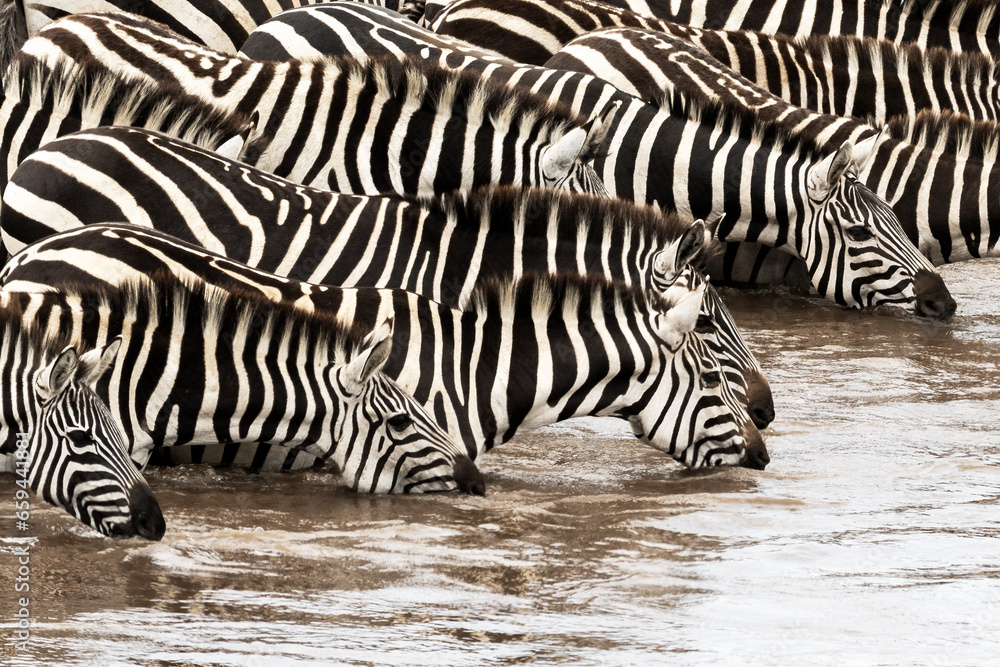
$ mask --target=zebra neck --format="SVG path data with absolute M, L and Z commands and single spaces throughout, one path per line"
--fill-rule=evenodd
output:
M 16 452 L 19 433 L 30 434 L 34 429 L 38 416 L 38 403 L 34 393 L 34 377 L 43 362 L 39 339 L 25 335 L 21 329 L 19 321 L 11 326 L 1 326 L 3 339 L 0 343 L 0 378 L 4 388 L 0 395 L 0 454 L 12 455 Z

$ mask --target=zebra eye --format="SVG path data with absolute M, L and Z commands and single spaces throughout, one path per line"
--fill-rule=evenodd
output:
M 414 424 L 412 418 L 408 415 L 404 413 L 401 413 L 389 418 L 387 421 L 390 427 L 397 431 L 402 431 Z
M 859 242 L 867 241 L 873 239 L 875 235 L 866 226 L 861 225 L 847 228 L 845 231 L 846 234 L 851 240 Z
M 702 374 L 702 382 L 704 387 L 709 389 L 718 387 L 721 383 L 721 373 L 718 371 L 710 371 Z
M 694 331 L 699 334 L 709 334 L 715 332 L 715 324 L 713 320 L 710 316 L 704 314 L 700 314 L 697 320 Z
M 67 432 L 67 435 L 73 443 L 82 446 L 91 443 L 92 439 L 89 433 L 80 429 L 74 429 Z

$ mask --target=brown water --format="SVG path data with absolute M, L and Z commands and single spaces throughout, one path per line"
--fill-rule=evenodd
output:
M 31 612 L 35 620 L 28 652 L 18 652 L 5 636 L 0 655 L 2 665 L 504 665 L 509 664 L 1000 665 L 1000 370 L 1000 260 L 947 266 L 943 271 L 960 308 L 953 324 L 926 323 L 896 312 L 857 313 L 779 292 L 724 293 L 772 381 L 778 417 L 767 438 L 773 462 L 765 473 L 738 469 L 689 474 L 631 438 L 622 422 L 586 420 L 528 434 L 485 457 L 488 497 L 367 497 L 350 494 L 327 474 L 275 475 L 192 467 L 148 473 L 167 519 L 168 533 L 161 543 L 108 540 L 38 500 L 31 514 Z M 13 478 L 0 478 L 0 615 L 9 630 L 16 574 Z

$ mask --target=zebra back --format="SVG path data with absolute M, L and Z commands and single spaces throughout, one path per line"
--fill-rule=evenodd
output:
M 223 113 L 258 115 L 257 132 L 239 159 L 298 182 L 356 194 L 425 194 L 492 183 L 562 187 L 574 191 L 607 193 L 589 162 L 604 151 L 607 126 L 613 107 L 602 109 L 589 121 L 564 107 L 527 92 L 448 70 L 418 59 L 342 59 L 257 63 L 211 51 L 131 15 L 73 15 L 51 24 L 26 43 L 23 50 L 50 61 L 76 61 L 80 52 L 121 75 L 159 83 L 173 83 Z
M 37 289 L 36 284 L 59 283 L 59 269 L 88 263 L 95 278 L 113 286 L 141 271 L 157 269 L 215 285 L 224 290 L 243 289 L 368 328 L 390 315 L 395 321 L 392 353 L 384 370 L 474 452 L 484 451 L 524 430 L 583 414 L 629 416 L 637 435 L 690 466 L 742 463 L 760 468 L 768 462 L 762 439 L 723 376 L 717 359 L 694 332 L 704 288 L 688 281 L 667 297 L 593 276 L 531 276 L 492 280 L 475 290 L 465 311 L 449 308 L 410 292 L 372 288 L 345 289 L 297 282 L 255 270 L 157 232 L 124 225 L 100 225 L 48 237 L 14 257 L 0 276 L 5 289 Z

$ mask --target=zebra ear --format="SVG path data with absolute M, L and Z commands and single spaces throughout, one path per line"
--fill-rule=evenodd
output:
M 852 156 L 852 161 L 855 173 L 860 174 L 865 170 L 874 155 L 875 151 L 881 139 L 889 127 L 884 125 L 879 132 L 858 142 L 854 146 Z
M 707 283 L 700 283 L 696 289 L 690 291 L 663 315 L 660 333 L 664 341 L 673 349 L 677 348 L 683 341 L 685 335 L 695 330 L 701 309 L 703 297 Z
M 588 129 L 579 127 L 571 130 L 553 144 L 544 149 L 541 159 L 541 168 L 543 177 L 548 181 L 557 182 L 561 181 L 567 177 L 583 151 L 588 135 Z
M 375 373 L 383 367 L 391 354 L 392 344 L 393 318 L 389 317 L 366 336 L 357 354 L 347 365 L 345 371 L 345 377 L 352 393 L 358 394 Z
M 826 157 L 811 168 L 808 177 L 808 188 L 809 196 L 815 200 L 824 200 L 844 175 L 846 171 L 852 164 L 852 156 L 853 146 L 849 141 L 845 141 L 836 153 Z
M 221 144 L 215 151 L 218 155 L 232 160 L 239 161 L 241 156 L 249 142 L 251 136 L 259 123 L 259 112 L 255 110 L 250 120 L 241 132 Z
M 697 220 L 682 236 L 678 241 L 656 254 L 653 260 L 652 269 L 655 276 L 661 281 L 672 282 L 676 275 L 695 259 L 702 250 L 706 242 L 706 234 L 704 220 Z
M 80 381 L 89 386 L 93 385 L 109 370 L 114 363 L 120 350 L 123 338 L 119 335 L 105 346 L 102 350 L 91 350 L 80 357 L 80 364 L 81 372 Z
M 607 105 L 602 112 L 585 126 L 588 130 L 585 147 L 580 157 L 582 162 L 605 156 L 610 152 L 607 143 L 612 122 L 617 111 L 621 105 L 621 100 L 615 100 Z
M 41 371 L 36 381 L 36 388 L 40 396 L 44 399 L 49 399 L 58 395 L 69 385 L 76 373 L 79 363 L 79 359 L 76 349 L 71 346 L 66 346 L 57 358 Z

